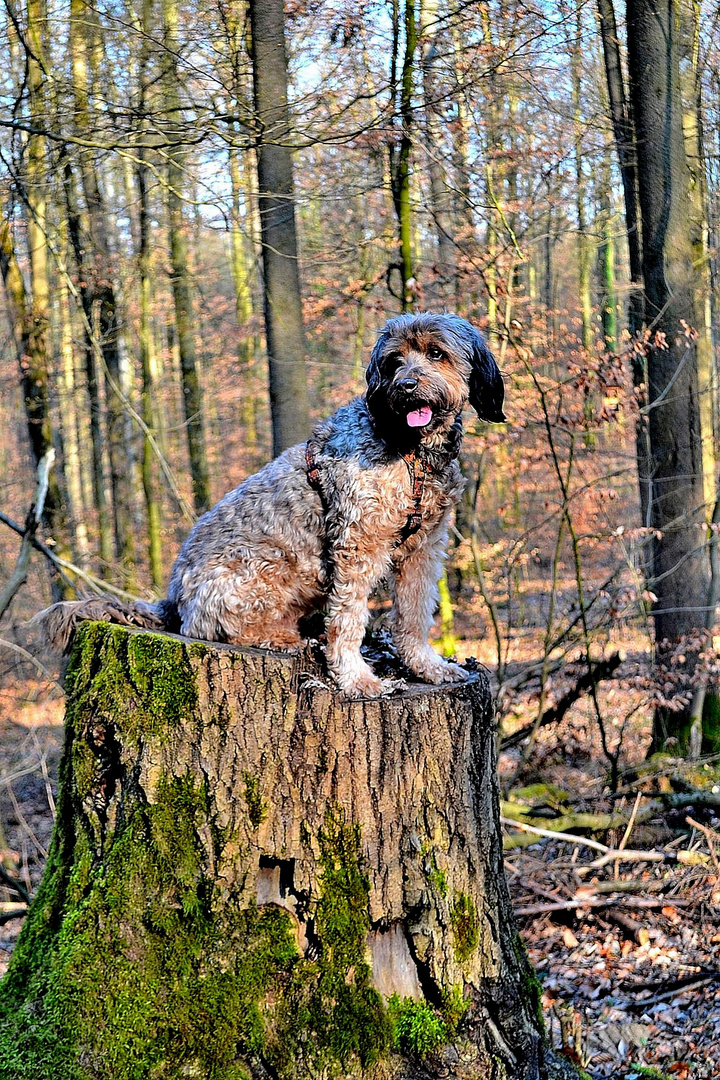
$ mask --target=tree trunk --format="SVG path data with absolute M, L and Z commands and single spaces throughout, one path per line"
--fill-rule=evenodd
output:
M 89 422 L 92 458 L 92 479 L 93 499 L 97 513 L 98 543 L 101 576 L 110 577 L 113 556 L 113 540 L 104 473 L 104 438 L 96 350 L 96 344 L 93 339 L 93 303 L 85 255 L 87 223 L 83 224 L 77 198 L 76 184 L 72 164 L 67 152 L 63 151 L 63 181 L 68 228 L 79 277 L 78 287 L 84 316 L 84 363 L 89 409 Z
M 202 514 L 210 508 L 211 503 L 209 474 L 206 448 L 203 394 L 196 354 L 191 283 L 183 195 L 187 182 L 185 168 L 187 155 L 184 143 L 186 129 L 180 99 L 180 81 L 178 71 L 178 14 L 176 0 L 162 0 L 163 38 L 164 51 L 162 55 L 166 133 L 169 145 L 167 152 L 167 199 L 171 273 L 176 329 L 180 363 L 183 402 L 194 505 L 197 514 Z
M 85 221 L 91 252 L 84 251 L 77 262 L 80 272 L 86 274 L 90 319 L 97 355 L 104 361 L 106 388 L 107 444 L 113 505 L 113 518 L 116 556 L 122 564 L 128 584 L 133 584 L 136 575 L 132 477 L 132 446 L 127 436 L 125 407 L 121 399 L 123 379 L 121 370 L 120 321 L 114 279 L 114 255 L 105 200 L 101 187 L 97 161 L 89 152 L 79 155 L 79 169 L 86 209 Z M 73 77 L 73 106 L 75 134 L 81 139 L 91 139 L 93 130 L 91 91 L 101 64 L 101 33 L 97 15 L 85 0 L 72 0 L 69 38 Z
M 157 436 L 159 410 L 154 375 L 155 365 L 152 314 L 153 282 L 151 252 L 151 219 L 148 187 L 151 173 L 148 161 L 149 126 L 147 120 L 149 97 L 151 50 L 150 45 L 153 22 L 153 0 L 143 0 L 141 16 L 142 42 L 138 66 L 139 102 L 138 107 L 142 141 L 137 151 L 135 170 L 138 210 L 137 249 L 140 301 L 139 338 L 142 381 L 142 417 L 147 429 L 143 438 L 142 465 L 142 480 L 147 520 L 147 550 L 151 582 L 156 589 L 161 589 L 164 575 L 162 532 L 162 505 L 158 474 L 158 464 L 151 438 Z
M 703 626 L 709 575 L 708 553 L 703 544 L 704 504 L 701 426 L 698 393 L 697 347 L 690 330 L 698 326 L 696 306 L 698 268 L 693 263 L 690 186 L 692 182 L 683 138 L 678 46 L 678 11 L 674 0 L 628 0 L 629 68 L 637 138 L 639 193 L 642 218 L 645 317 L 651 332 L 648 353 L 649 436 L 652 457 L 650 510 L 651 524 L 659 533 L 654 543 L 652 589 L 657 598 L 653 610 L 659 663 L 670 666 L 672 652 L 684 635 L 694 635 Z M 691 724 L 689 707 L 674 711 L 660 706 L 656 711 L 652 747 L 660 750 L 671 737 L 675 748 L 686 751 Z M 689 649 L 685 675 L 692 679 L 692 655 Z
M 189 1076 L 219 1080 L 369 1076 L 375 1078 L 535 1078 L 564 1075 L 545 1046 L 540 1029 L 538 987 L 515 929 L 503 869 L 491 699 L 485 676 L 448 690 L 419 685 L 385 701 L 344 702 L 326 683 L 310 652 L 296 656 L 212 645 L 97 623 L 82 626 L 68 670 L 67 740 L 61 770 L 57 825 L 45 875 L 0 992 L 0 1052 L 18 1080 Z
M 435 229 L 437 246 L 437 302 L 447 305 L 455 300 L 457 273 L 454 228 L 452 217 L 452 194 L 448 184 L 447 170 L 443 157 L 444 110 L 446 106 L 441 85 L 442 45 L 440 38 L 438 15 L 438 0 L 425 0 L 422 4 L 422 24 L 420 32 L 422 47 L 423 98 L 425 123 L 425 142 L 430 201 L 429 208 Z
M 716 384 L 715 365 L 712 336 L 711 290 L 706 168 L 702 114 L 702 67 L 700 59 L 700 8 L 698 0 L 681 0 L 679 23 L 680 36 L 679 49 L 680 92 L 682 99 L 682 122 L 685 150 L 690 177 L 689 190 L 689 223 L 695 273 L 695 311 L 696 315 L 698 384 L 702 444 L 704 496 L 708 521 L 715 501 L 715 473 L 714 420 L 715 406 L 713 388 Z
M 600 285 L 600 306 L 603 341 L 606 352 L 613 354 L 617 351 L 617 301 L 615 275 L 615 223 L 613 211 L 610 159 L 610 150 L 606 140 L 599 171 L 598 190 L 600 237 L 597 256 L 598 274 Z
M 310 428 L 307 379 L 294 199 L 293 172 L 287 92 L 287 62 L 285 49 L 283 0 L 250 0 L 249 7 L 251 28 L 254 95 L 258 136 L 257 160 L 264 281 L 264 304 L 273 434 L 273 449 L 275 454 L 307 438 Z
M 414 105 L 415 55 L 418 44 L 418 36 L 415 9 L 415 0 L 405 0 L 404 18 L 405 48 L 400 85 L 399 110 L 401 133 L 399 148 L 391 147 L 391 171 L 393 196 L 398 225 L 399 251 L 399 262 L 401 277 L 401 305 L 403 313 L 414 309 L 417 291 L 412 248 L 412 215 L 410 185 L 411 181 L 411 157 L 414 139 L 415 113 Z
M 633 114 L 625 87 L 617 25 L 613 0 L 597 0 L 598 18 L 602 41 L 609 109 L 623 188 L 631 287 L 628 309 L 628 328 L 633 338 L 642 331 L 644 305 L 641 236 L 638 197 L 637 162 Z M 636 423 L 636 445 L 641 521 L 643 527 L 650 527 L 650 482 L 651 464 L 647 415 L 640 413 Z M 633 381 L 637 389 L 644 388 L 639 400 L 644 405 L 647 394 L 647 374 L 644 356 L 639 352 L 632 357 Z M 644 557 L 642 569 L 646 577 L 650 574 L 649 559 Z

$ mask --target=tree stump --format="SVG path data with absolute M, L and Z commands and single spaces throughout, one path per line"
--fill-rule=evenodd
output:
M 65 749 L 61 766 L 56 826 L 47 868 L 0 992 L 0 1077 L 16 1080 L 251 1080 L 365 1076 L 379 1080 L 445 1077 L 529 1078 L 561 1075 L 543 1041 L 538 988 L 515 929 L 503 870 L 491 700 L 486 678 L 478 672 L 466 685 L 438 688 L 416 685 L 387 700 L 347 702 L 329 685 L 311 652 L 295 656 L 204 643 L 90 622 L 80 629 L 69 667 Z

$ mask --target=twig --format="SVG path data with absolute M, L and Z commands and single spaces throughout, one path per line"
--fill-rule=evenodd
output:
M 35 495 L 27 515 L 22 537 L 22 541 L 14 569 L 0 597 L 0 619 L 4 615 L 18 591 L 26 583 L 33 547 L 33 541 L 42 516 L 49 483 L 49 472 L 55 460 L 55 450 L 51 448 L 40 461 L 37 468 L 38 482 Z
M 0 862 L 0 881 L 8 888 L 17 893 L 25 903 L 29 903 L 29 893 L 24 883 L 12 875 Z
M 695 975 L 654 984 L 645 984 L 639 987 L 629 987 L 632 992 L 639 993 L 656 986 L 661 986 L 665 987 L 662 992 L 650 998 L 642 998 L 633 1003 L 632 1008 L 645 1009 L 668 999 L 677 997 L 678 991 L 687 991 L 701 988 L 714 982 L 720 978 L 720 972 L 700 972 Z
M 638 791 L 630 818 L 624 834 L 619 845 L 619 850 L 624 850 L 631 834 L 635 821 L 640 802 L 642 797 L 642 793 Z M 616 862 L 614 877 L 617 879 L 619 875 L 619 859 Z
M 577 845 L 589 847 L 601 853 L 601 857 L 588 864 L 577 868 L 575 872 L 582 876 L 592 869 L 600 868 L 615 860 L 621 861 L 676 862 L 686 865 L 706 865 L 709 857 L 697 851 L 683 850 L 678 851 L 658 850 L 645 851 L 613 849 L 588 838 L 537 827 L 501 815 L 500 819 L 502 824 L 546 838 L 559 840 Z
M 687 824 L 698 830 L 704 835 L 708 845 L 710 855 L 718 877 L 718 882 L 720 885 L 720 864 L 716 855 L 713 842 L 713 835 L 717 838 L 718 834 L 710 828 L 693 819 L 691 816 L 687 815 L 685 819 Z
M 706 865 L 710 862 L 709 857 L 700 852 L 686 849 L 675 851 L 664 849 L 654 849 L 649 851 L 609 849 L 606 854 L 586 865 L 578 868 L 576 872 L 580 875 L 585 874 L 592 870 L 602 868 L 614 860 L 626 862 L 659 862 L 678 863 L 691 866 Z
M 625 912 L 610 907 L 606 912 L 605 917 L 618 926 L 638 945 L 642 945 L 649 940 L 647 928 L 641 923 Z
M 53 821 L 56 817 L 56 806 L 53 793 L 47 764 L 46 755 L 41 746 L 36 732 L 33 730 L 33 738 L 39 757 L 41 771 L 44 779 L 47 800 L 53 819 Z
M 23 814 L 21 810 L 11 784 L 7 787 L 12 803 L 16 818 L 42 858 L 47 860 L 48 852 L 40 842 Z
M 514 908 L 515 916 L 525 916 L 549 913 L 556 911 L 566 911 L 587 908 L 605 908 L 617 905 L 629 906 L 638 909 L 655 909 L 664 906 L 668 901 L 664 898 L 652 898 L 619 896 L 607 898 L 587 898 L 575 899 L 553 903 L 528 905 Z M 686 906 L 690 904 L 690 900 L 673 898 L 672 902 L 673 906 Z
M 33 536 L 31 543 L 34 548 L 39 551 L 60 571 L 63 578 L 70 586 L 74 587 L 74 582 L 61 572 L 66 570 L 89 586 L 93 591 L 99 595 L 110 593 L 124 600 L 132 601 L 138 599 L 134 595 L 113 585 L 109 582 L 103 581 L 74 564 L 55 554 L 50 548 Z M 6 514 L 0 510 L 0 522 L 5 524 L 20 536 L 24 536 L 24 528 Z
M 35 666 L 45 677 L 61 694 L 65 693 L 63 686 L 59 683 L 48 669 L 35 657 L 27 650 L 13 642 L 4 638 L 0 638 L 0 647 L 5 648 L 15 652 L 27 661 Z
M 521 822 L 501 815 L 500 820 L 504 825 L 546 838 L 562 840 L 566 842 L 588 847 L 606 854 L 609 850 L 607 846 L 593 840 L 577 835 L 544 829 Z

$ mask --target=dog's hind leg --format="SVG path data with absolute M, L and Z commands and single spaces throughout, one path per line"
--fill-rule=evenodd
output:
M 298 628 L 298 621 L 306 608 L 291 566 L 249 560 L 238 566 L 206 577 L 191 594 L 178 602 L 183 635 L 240 645 L 282 649 L 297 649 L 304 643 Z

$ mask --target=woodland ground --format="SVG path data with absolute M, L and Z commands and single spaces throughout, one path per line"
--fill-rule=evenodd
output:
M 720 851 L 720 823 L 712 810 L 690 806 L 637 824 L 627 845 L 632 849 L 695 850 L 705 854 L 706 865 L 628 862 L 585 873 L 582 869 L 598 855 L 585 847 L 548 838 L 507 852 L 506 865 L 520 930 L 543 985 L 546 1022 L 552 1038 L 594 1078 L 643 1076 L 706 1080 L 720 1075 L 720 867 L 715 860 L 714 838 Z M 720 763 L 704 762 L 689 770 L 679 762 L 665 761 L 648 777 L 640 777 L 648 741 L 648 715 L 633 701 L 633 649 L 642 651 L 642 642 L 629 633 L 624 677 L 605 686 L 601 704 L 611 731 L 614 719 L 631 714 L 624 733 L 619 797 L 610 797 L 607 766 L 591 711 L 583 700 L 576 704 L 562 723 L 542 729 L 527 763 L 519 773 L 520 750 L 500 754 L 501 780 L 514 788 L 511 798 L 531 807 L 534 822 L 569 813 L 623 811 L 629 816 L 641 790 L 670 790 L 683 772 L 689 785 L 720 792 Z M 32 893 L 40 880 L 52 830 L 57 771 L 62 741 L 63 694 L 47 680 L 6 676 L 0 696 L 0 815 L 3 864 Z M 6 888 L 0 894 L 0 973 L 7 967 L 23 918 L 7 918 L 19 895 Z M 462 639 L 457 652 L 491 661 L 488 641 Z M 510 726 L 532 719 L 532 691 L 523 702 L 515 699 Z M 623 830 L 592 832 L 595 839 L 617 847 Z M 586 905 L 562 910 L 540 909 L 585 898 Z M 687 824 L 687 816 L 707 827 L 704 833 Z M 556 696 L 564 687 L 562 676 L 554 687 Z M 592 906 L 599 898 L 609 906 Z

